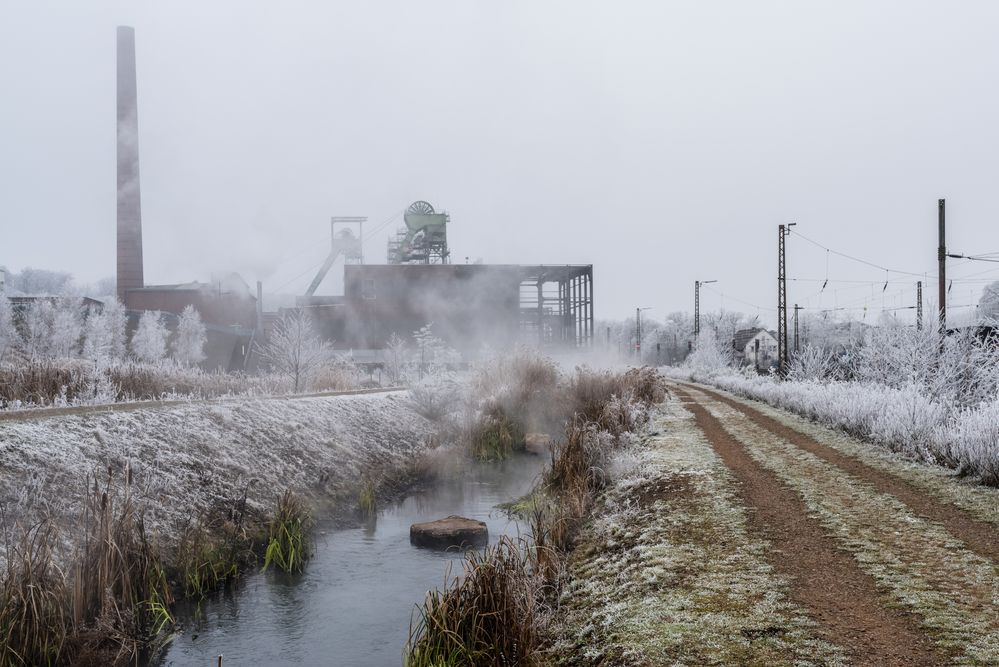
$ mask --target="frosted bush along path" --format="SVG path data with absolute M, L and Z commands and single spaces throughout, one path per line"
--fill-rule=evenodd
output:
M 566 611 L 549 653 L 557 663 L 571 665 L 749 664 L 754 665 L 915 665 L 999 664 L 999 491 L 959 477 L 942 467 L 916 462 L 789 413 L 694 385 L 675 385 L 673 398 L 658 411 L 650 439 L 617 457 L 615 479 L 570 560 L 570 581 L 561 598 Z
M 241 502 L 245 492 L 248 511 L 266 513 L 283 490 L 290 488 L 319 502 L 334 502 L 350 489 L 366 470 L 405 465 L 427 450 L 433 426 L 416 412 L 404 391 L 375 394 L 261 399 L 187 403 L 122 411 L 113 410 L 35 419 L 0 420 L 0 493 L 8 519 L 29 524 L 50 513 L 65 527 L 78 520 L 80 504 L 89 477 L 112 469 L 120 482 L 129 469 L 135 493 L 146 508 L 146 525 L 152 531 L 168 537 L 178 525 L 204 511 Z

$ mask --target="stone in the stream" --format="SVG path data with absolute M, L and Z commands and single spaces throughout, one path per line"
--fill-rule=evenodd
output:
M 411 524 L 410 539 L 412 545 L 437 549 L 446 549 L 454 547 L 463 548 L 485 546 L 488 542 L 488 529 L 484 522 L 453 515 L 446 518 L 431 522 Z
M 525 451 L 530 454 L 541 455 L 546 454 L 551 440 L 550 436 L 545 433 L 531 432 L 525 434 Z

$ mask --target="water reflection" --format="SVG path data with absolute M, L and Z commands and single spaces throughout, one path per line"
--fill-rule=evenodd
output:
M 304 574 L 293 576 L 271 573 L 250 576 L 236 593 L 223 595 L 203 603 L 199 616 L 180 614 L 186 631 L 175 639 L 157 665 L 178 667 L 211 665 L 223 653 L 225 665 L 323 665 L 378 666 L 400 664 L 413 606 L 422 601 L 427 590 L 441 585 L 451 562 L 461 558 L 461 554 L 433 552 L 409 545 L 409 527 L 413 522 L 431 521 L 454 513 L 487 522 L 491 544 L 502 534 L 517 534 L 519 526 L 494 506 L 525 494 L 544 465 L 543 457 L 520 456 L 504 463 L 476 465 L 371 517 L 360 527 L 321 534 L 317 541 L 317 553 Z

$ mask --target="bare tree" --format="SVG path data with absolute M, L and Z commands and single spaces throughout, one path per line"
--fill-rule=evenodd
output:
M 274 372 L 288 377 L 295 393 L 306 389 L 310 381 L 331 357 L 331 349 L 316 331 L 311 317 L 303 311 L 291 311 L 284 314 L 276 323 L 268 339 L 258 350 L 263 363 Z

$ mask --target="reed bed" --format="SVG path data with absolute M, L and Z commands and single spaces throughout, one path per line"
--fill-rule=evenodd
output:
M 129 665 L 163 645 L 176 623 L 170 610 L 176 596 L 199 597 L 237 578 L 256 558 L 255 552 L 266 544 L 264 568 L 272 566 L 288 572 L 300 572 L 310 554 L 311 519 L 303 501 L 288 491 L 281 495 L 267 532 L 246 527 L 242 511 L 209 519 L 202 517 L 185 528 L 168 567 L 163 563 L 161 548 L 146 530 L 143 514 L 134 499 L 129 470 L 119 482 L 111 469 L 103 480 L 91 478 L 79 526 L 84 535 L 66 570 L 56 565 L 60 534 L 50 518 L 23 530 L 15 542 L 4 522 L 5 569 L 0 573 L 0 667 L 22 667 L 30 665 Z
M 264 571 L 273 566 L 287 573 L 296 573 L 302 571 L 307 560 L 311 557 L 312 549 L 310 538 L 312 519 L 304 502 L 289 490 L 279 496 L 276 513 L 268 524 L 268 538 L 263 567 Z
M 443 589 L 431 591 L 417 611 L 405 652 L 406 667 L 417 667 L 533 665 L 544 640 L 546 626 L 554 616 L 565 577 L 566 561 L 578 530 L 588 516 L 598 495 L 608 482 L 607 464 L 613 451 L 629 442 L 623 435 L 645 423 L 652 405 L 666 398 L 665 380 L 651 369 L 637 369 L 623 374 L 601 373 L 579 370 L 555 405 L 571 405 L 575 411 L 564 425 L 564 437 L 552 444 L 551 461 L 529 501 L 518 504 L 526 510 L 531 536 L 515 542 L 504 536 L 495 546 L 467 554 L 460 577 L 448 578 Z
M 406 667 L 444 667 L 453 665 L 526 666 L 534 664 L 532 656 L 539 644 L 537 615 L 538 582 L 524 547 L 503 535 L 497 544 L 480 552 L 470 552 L 464 563 L 463 576 L 453 579 L 450 587 L 430 592 L 419 614 L 419 620 L 410 629 L 411 638 L 405 662 Z

